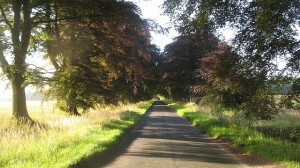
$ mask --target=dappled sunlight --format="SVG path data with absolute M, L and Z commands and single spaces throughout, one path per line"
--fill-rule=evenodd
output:
M 184 162 L 201 158 L 200 162 L 210 165 L 210 160 L 227 166 L 240 164 L 234 161 L 227 164 L 227 154 L 220 154 L 220 160 L 216 160 L 207 152 L 217 150 L 209 140 L 198 136 L 200 131 L 220 140 L 229 141 L 243 150 L 268 160 L 291 167 L 300 166 L 299 158 L 300 130 L 300 30 L 299 22 L 300 14 L 300 0 L 272 0 L 215 1 L 189 0 L 70 0 L 66 1 L 10 0 L 1 0 L 0 10 L 0 167 L 69 167 L 80 163 L 106 151 L 140 120 L 153 121 L 134 133 L 154 143 L 146 147 L 147 153 L 136 151 L 129 153 L 130 157 L 151 158 L 153 162 L 172 158 L 181 158 Z M 166 149 L 160 143 L 165 140 L 171 141 L 172 149 Z M 207 149 L 200 141 L 209 141 Z M 186 147 L 181 152 L 175 147 Z M 139 165 L 131 167 L 152 167 Z M 190 127 L 190 123 L 199 129 Z M 154 148 L 163 148 L 161 152 Z M 139 123 L 137 129 L 144 125 Z M 165 123 L 170 120 L 175 123 Z M 197 147 L 204 149 L 196 151 Z M 177 167 L 187 167 L 183 164 Z M 178 117 L 175 111 L 183 118 Z
M 180 117 L 166 105 L 161 102 L 155 102 L 141 123 L 125 137 L 123 141 L 115 147 L 116 148 L 108 153 L 109 159 L 96 158 L 100 168 L 101 167 L 166 167 L 170 166 L 181 167 L 226 167 L 230 168 L 235 167 L 242 167 L 245 165 L 232 154 L 224 150 L 219 143 L 213 141 L 213 138 L 203 136 L 199 130 L 194 127 L 188 122 Z

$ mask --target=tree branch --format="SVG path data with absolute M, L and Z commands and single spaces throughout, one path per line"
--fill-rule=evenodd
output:
M 80 19 L 86 17 L 111 17 L 112 15 L 94 14 L 96 15 L 82 15 L 74 16 L 59 18 L 54 19 L 50 19 L 44 20 L 34 21 L 33 24 L 36 25 L 43 23 L 50 23 L 60 21 L 64 21 L 73 20 Z
M 27 52 L 30 41 L 31 32 L 32 28 L 32 21 L 30 17 L 31 13 L 31 10 L 29 6 L 29 0 L 24 0 L 23 3 L 23 20 L 22 37 L 21 45 L 22 52 L 26 53 Z
M 4 21 L 9 27 L 11 30 L 13 28 L 6 16 L 5 11 L 4 13 L 4 9 L 1 5 L 0 3 L 0 7 L 1 13 L 4 19 Z
M 58 21 L 60 21 L 73 20 L 81 18 L 80 16 L 76 17 L 66 17 L 58 19 L 50 19 L 46 20 L 34 21 L 33 24 L 38 25 L 36 24 L 46 23 L 50 23 Z
M 45 72 L 40 72 L 43 74 L 55 74 L 56 72 L 57 71 L 52 71 L 52 72 L 47 70 L 47 69 L 40 67 L 37 66 L 33 64 L 27 64 L 28 66 L 32 66 L 36 69 L 38 69 Z
M 4 50 L 3 46 L 0 45 L 0 66 L 2 70 L 2 72 L 6 75 L 9 80 L 11 79 L 11 78 L 10 67 L 9 69 L 10 65 L 9 64 L 5 58 L 3 52 Z

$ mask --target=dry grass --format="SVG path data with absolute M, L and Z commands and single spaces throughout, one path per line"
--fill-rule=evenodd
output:
M 0 167 L 66 167 L 81 159 L 82 157 L 92 155 L 93 152 L 98 152 L 104 150 L 119 137 L 122 133 L 136 122 L 137 118 L 145 112 L 146 108 L 137 108 L 146 104 L 144 103 L 125 105 L 120 105 L 117 107 L 108 107 L 101 109 L 91 111 L 80 116 L 71 116 L 62 112 L 54 106 L 54 102 L 49 102 L 42 104 L 39 102 L 28 102 L 28 110 L 31 118 L 38 123 L 33 126 L 18 123 L 11 118 L 11 109 L 10 104 L 6 102 L 0 104 L 0 138 Z M 100 146 L 101 143 L 106 145 Z

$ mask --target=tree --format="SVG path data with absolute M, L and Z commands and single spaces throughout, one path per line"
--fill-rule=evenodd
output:
M 116 104 L 120 101 L 135 101 L 143 99 L 150 96 L 149 92 L 145 92 L 147 89 L 147 82 L 154 80 L 150 70 L 156 65 L 152 61 L 152 55 L 155 49 L 150 43 L 149 24 L 144 20 L 140 18 L 139 10 L 133 3 L 114 1 L 73 1 L 72 4 L 63 3 L 58 2 L 47 7 L 48 17 L 54 21 L 48 23 L 46 29 L 49 38 L 44 45 L 48 51 L 48 56 L 56 69 L 56 73 L 49 84 L 51 86 L 50 95 L 54 96 L 69 113 L 78 115 L 78 108 L 87 109 L 97 104 L 108 103 Z M 55 14 L 52 16 L 48 14 L 53 13 Z
M 173 17 L 181 32 L 186 33 L 195 31 L 189 28 L 193 22 L 200 28 L 200 34 L 209 32 L 214 34 L 218 29 L 227 26 L 235 30 L 237 34 L 229 51 L 220 48 L 205 55 L 199 60 L 198 78 L 207 82 L 196 84 L 194 87 L 197 92 L 201 93 L 205 92 L 214 98 L 219 97 L 220 102 L 229 107 L 234 104 L 239 109 L 243 109 L 249 116 L 253 115 L 264 118 L 269 116 L 269 112 L 264 116 L 265 111 L 276 111 L 272 97 L 270 97 L 270 79 L 274 78 L 273 74 L 278 68 L 272 63 L 278 56 L 285 57 L 287 60 L 291 55 L 293 59 L 297 56 L 298 41 L 295 39 L 296 29 L 293 28 L 299 20 L 299 1 L 273 1 L 254 0 L 252 1 L 211 1 L 207 0 L 197 1 L 182 1 L 166 0 L 164 4 L 165 8 L 165 13 Z M 252 108 L 260 102 L 263 102 L 271 108 L 265 109 L 263 104 L 257 108 Z M 254 85 L 250 86 L 245 85 L 245 80 Z M 220 73 L 224 67 L 228 73 Z M 239 58 L 232 63 L 232 58 Z M 212 87 L 207 86 L 212 83 Z
M 166 89 L 171 97 L 178 100 L 186 100 L 196 96 L 196 95 L 193 91 L 193 86 L 198 83 L 202 83 L 204 81 L 200 78 L 196 78 L 196 70 L 201 62 L 201 58 L 207 53 L 211 52 L 218 45 L 219 41 L 216 37 L 207 31 L 201 31 L 203 30 L 192 21 L 188 26 L 184 26 L 179 30 L 183 33 L 173 41 L 174 42 L 166 46 L 163 54 L 164 60 L 163 79 Z
M 1 1 L 0 7 L 1 13 L 1 20 L 3 21 L 0 25 L 2 30 L 8 30 L 11 38 L 9 39 L 5 36 L 2 35 L 1 38 L 2 43 L 0 47 L 0 64 L 2 71 L 6 76 L 9 80 L 12 86 L 13 96 L 13 115 L 16 119 L 21 120 L 31 120 L 28 114 L 26 105 L 25 86 L 23 85 L 25 80 L 26 64 L 25 60 L 28 50 L 33 23 L 35 13 L 32 12 L 32 3 L 28 0 L 18 1 L 20 0 L 13 0 L 11 1 Z M 8 62 L 5 52 L 11 49 L 12 51 L 13 58 L 12 63 Z M 7 45 L 4 44 L 11 44 L 11 48 Z
M 2 42 L 0 45 L 0 64 L 3 72 L 10 81 L 13 89 L 13 116 L 18 119 L 30 120 L 26 106 L 25 88 L 28 84 L 33 83 L 43 85 L 46 83 L 52 86 L 52 94 L 61 101 L 66 103 L 65 110 L 73 114 L 78 114 L 77 108 L 81 108 L 85 109 L 92 106 L 97 102 L 108 102 L 108 99 L 116 100 L 115 97 L 126 100 L 132 99 L 133 95 L 140 94 L 140 98 L 149 97 L 149 88 L 147 94 L 141 94 L 146 93 L 148 82 L 153 82 L 153 75 L 149 72 L 156 66 L 151 57 L 151 53 L 155 50 L 150 43 L 150 36 L 148 23 L 140 18 L 140 11 L 136 6 L 129 2 L 117 1 L 86 1 L 76 0 L 58 1 L 54 0 L 48 1 L 13 0 L 11 1 L 0 1 L 1 22 L 0 27 L 0 37 Z M 46 58 L 49 58 L 55 69 L 54 77 L 46 76 L 42 77 L 42 73 L 37 69 L 30 69 L 25 60 L 30 48 L 38 48 L 41 46 L 45 47 L 41 49 L 47 53 Z M 14 57 L 12 61 L 8 59 L 10 51 Z M 125 85 L 124 90 L 117 91 L 119 86 Z M 126 92 L 125 96 L 113 96 L 114 93 L 121 95 Z
M 241 73 L 239 75 L 239 67 L 238 63 L 240 59 L 238 55 L 231 52 L 230 47 L 224 43 L 220 43 L 214 50 L 206 54 L 201 58 L 201 62 L 196 70 L 196 77 L 201 79 L 205 82 L 195 84 L 193 89 L 198 95 L 202 95 L 202 100 L 211 103 L 216 104 L 220 104 L 224 107 L 231 108 L 239 107 L 238 106 L 245 102 L 246 97 L 251 94 L 251 89 L 246 85 L 250 81 L 241 82 L 246 80 Z
M 299 20 L 299 1 L 295 0 L 285 0 L 280 2 L 273 0 L 258 0 L 246 1 L 248 0 L 236 1 L 227 0 L 225 1 L 211 1 L 207 0 L 197 1 L 182 1 L 166 0 L 165 3 L 166 13 L 173 16 L 174 19 L 179 20 L 182 25 L 186 25 L 187 21 L 185 20 L 196 20 L 200 25 L 207 24 L 213 33 L 217 28 L 222 28 L 226 25 L 235 30 L 237 33 L 234 43 L 233 49 L 248 60 L 249 66 L 257 69 L 257 71 L 267 74 L 269 70 L 273 70 L 274 68 L 271 62 L 273 59 L 279 56 L 283 56 L 288 57 L 288 54 L 293 54 L 298 45 L 295 35 L 297 30 L 292 27 L 296 26 Z
M 193 89 L 198 95 L 202 95 L 201 99 L 203 103 L 212 104 L 216 104 L 223 108 L 232 110 L 243 111 L 248 118 L 268 119 L 278 112 L 273 96 L 269 93 L 270 89 L 264 87 L 272 88 L 268 85 L 264 85 L 264 81 L 263 81 L 255 75 L 251 75 L 255 72 L 250 69 L 244 67 L 241 56 L 231 50 L 229 46 L 224 43 L 220 43 L 213 51 L 204 55 L 201 59 L 201 63 L 196 71 L 196 78 L 200 78 L 206 82 L 196 84 Z

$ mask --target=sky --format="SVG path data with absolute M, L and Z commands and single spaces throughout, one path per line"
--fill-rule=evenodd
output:
M 168 16 L 163 16 L 163 10 L 161 7 L 164 1 L 162 0 L 128 0 L 139 6 L 142 12 L 142 17 L 145 19 L 150 19 L 156 22 L 164 28 L 172 27 L 170 20 Z M 174 37 L 178 36 L 178 34 L 174 28 L 171 28 L 168 34 L 161 34 L 153 32 L 151 33 L 152 37 L 152 42 L 158 46 L 161 50 L 162 51 L 163 50 L 165 45 L 170 43 L 172 42 Z
M 179 35 L 170 22 L 170 18 L 167 16 L 163 15 L 163 11 L 162 7 L 161 7 L 164 1 L 165 0 L 127 0 L 134 3 L 140 7 L 144 19 L 150 19 L 155 21 L 164 28 L 172 27 L 171 28 L 168 34 L 160 34 L 153 32 L 152 33 L 152 39 L 154 44 L 156 44 L 163 52 L 165 45 L 171 43 L 175 37 Z M 219 31 L 221 41 L 222 40 L 227 41 L 231 40 L 234 36 L 234 31 L 227 28 L 224 28 Z

